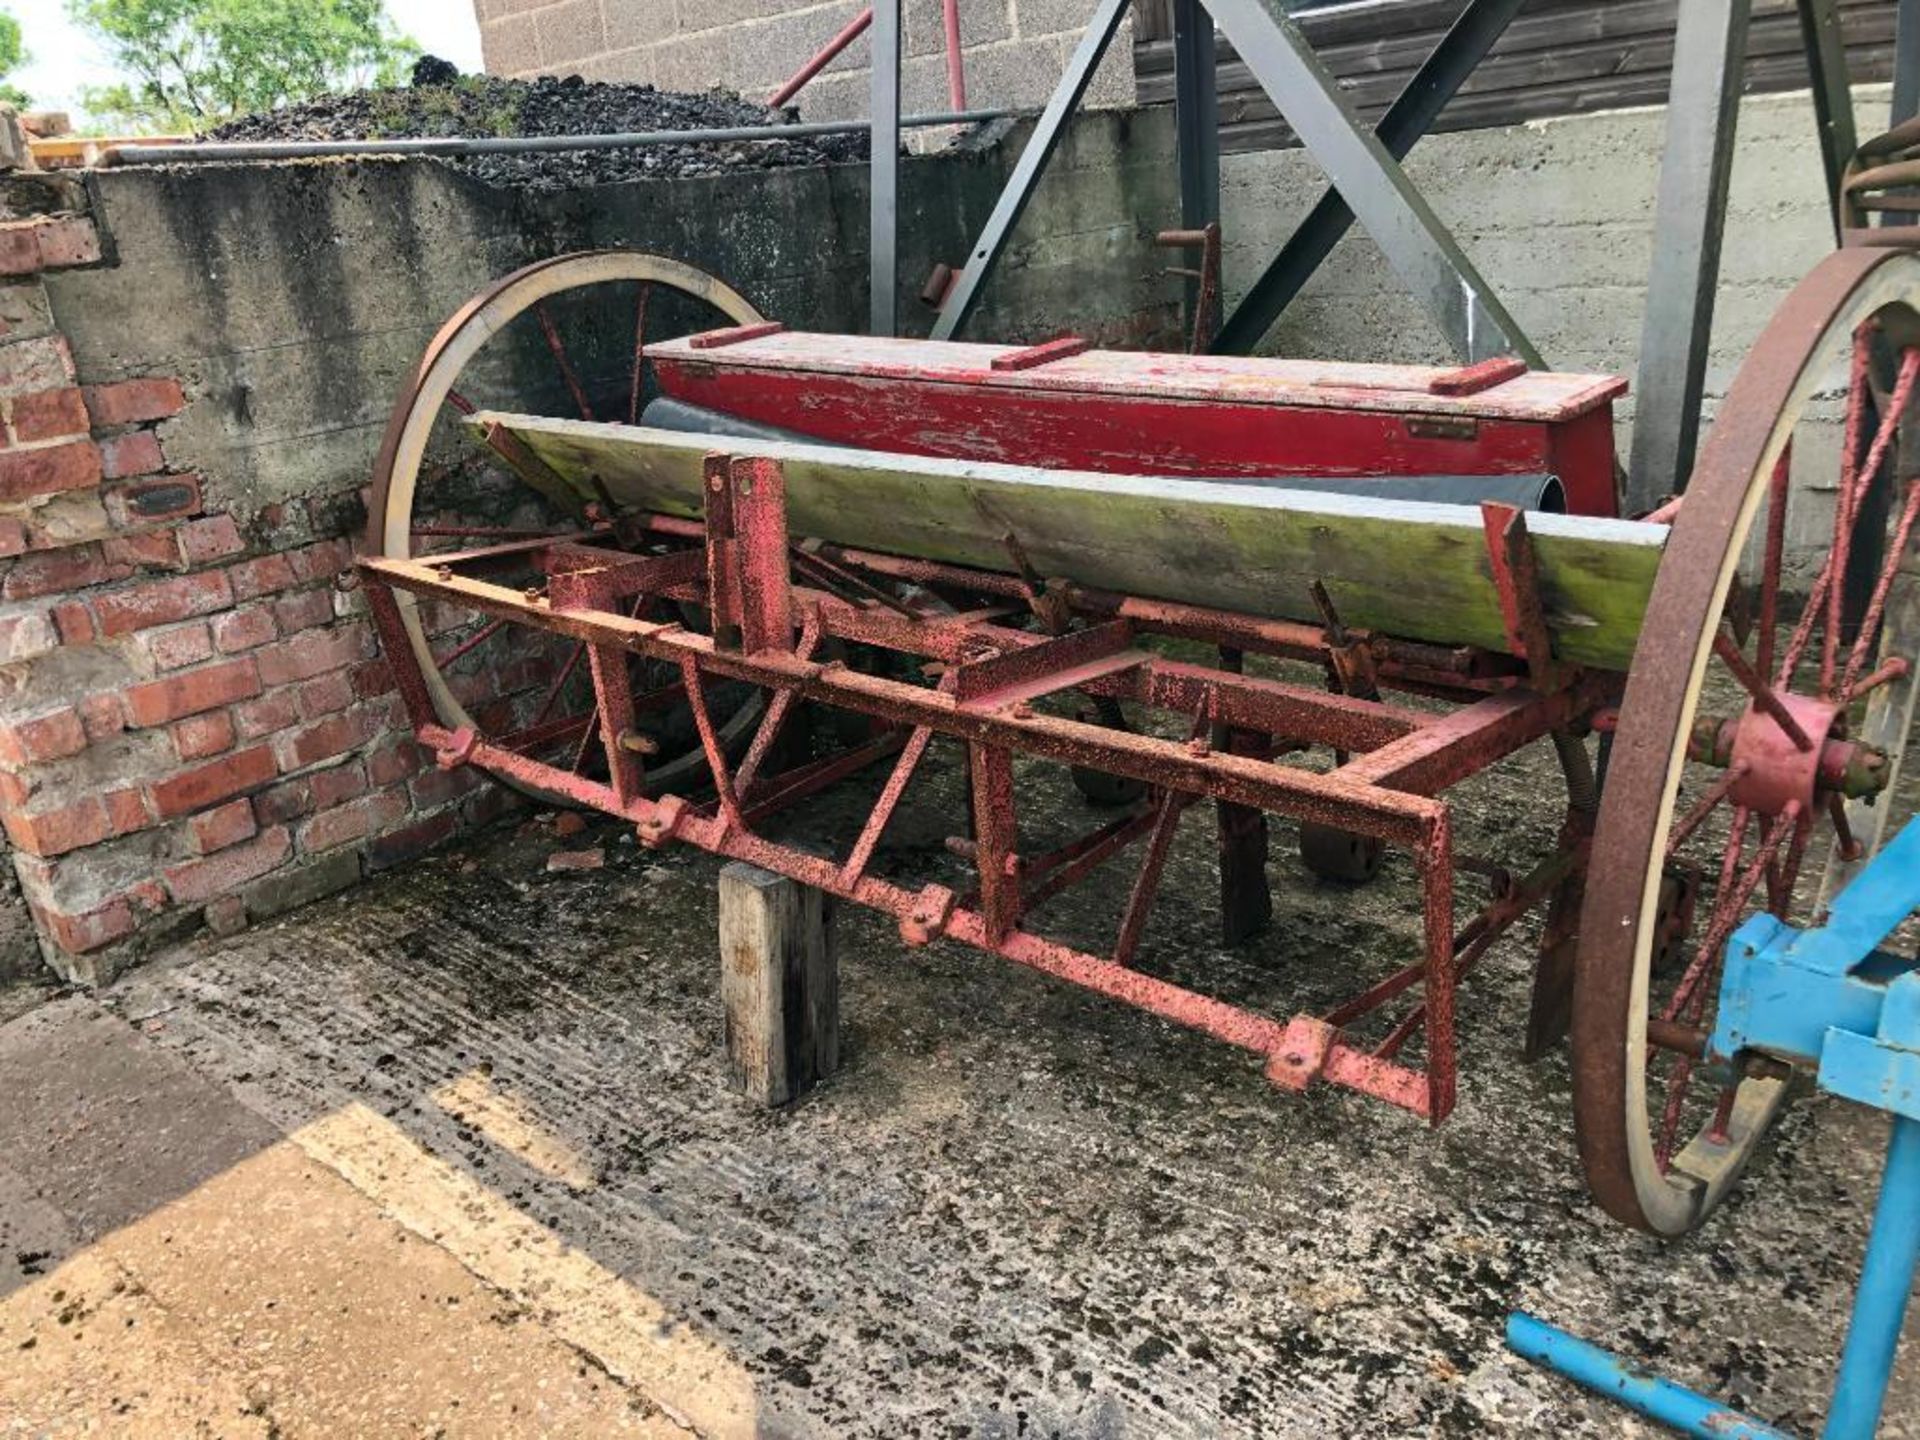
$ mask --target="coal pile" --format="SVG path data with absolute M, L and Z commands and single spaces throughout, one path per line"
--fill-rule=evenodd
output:
M 658 90 L 652 86 L 590 82 L 578 77 L 511 80 L 487 76 L 444 77 L 444 72 L 428 69 L 416 85 L 335 95 L 229 121 L 201 138 L 234 142 L 372 140 L 409 138 L 591 135 L 664 130 L 719 129 L 780 124 L 784 114 L 725 91 L 690 94 Z M 866 161 L 868 148 L 864 133 L 772 141 L 650 146 L 610 150 L 468 157 L 446 161 L 490 183 L 537 189 L 556 189 L 612 182 Z

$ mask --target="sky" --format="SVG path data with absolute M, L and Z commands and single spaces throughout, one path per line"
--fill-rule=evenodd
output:
M 0 0 L 0 8 L 11 12 L 21 24 L 23 44 L 31 60 L 8 78 L 29 94 L 38 108 L 66 110 L 81 115 L 80 92 L 86 86 L 110 83 L 117 77 L 98 47 L 66 18 L 64 0 Z M 479 34 L 471 0 L 387 0 L 387 11 L 398 29 L 416 39 L 426 50 L 454 62 L 463 72 L 482 69 Z

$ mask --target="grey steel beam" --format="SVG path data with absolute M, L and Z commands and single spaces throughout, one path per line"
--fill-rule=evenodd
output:
M 1629 467 L 1622 502 L 1628 514 L 1643 513 L 1685 486 L 1697 445 L 1750 11 L 1750 0 L 1687 0 L 1679 8 L 1664 151 L 1657 193 L 1652 257 L 1636 384 L 1637 405 Z
M 1855 117 L 1842 30 L 1835 0 L 1796 0 L 1807 61 L 1817 129 L 1826 173 L 1836 241 L 1842 237 L 1841 188 L 1845 168 L 1857 148 Z
M 871 30 L 870 149 L 870 334 L 889 337 L 896 333 L 898 284 L 898 191 L 900 140 L 901 0 L 874 0 Z
M 1220 219 L 1220 161 L 1216 47 L 1212 19 L 1200 0 L 1172 0 L 1177 147 L 1182 229 L 1199 230 Z M 1189 276 L 1185 285 L 1185 308 L 1188 331 L 1193 332 L 1200 298 L 1198 276 Z
M 1893 94 L 1889 129 L 1898 125 L 1920 113 L 1920 0 L 1899 0 L 1896 24 Z
M 1492 48 L 1526 0 L 1471 0 L 1380 120 L 1375 132 L 1393 159 L 1403 159 L 1431 127 L 1453 94 Z M 1328 189 L 1229 316 L 1211 348 L 1215 353 L 1248 354 L 1258 344 L 1350 228 L 1355 216 L 1336 189 Z
M 934 340 L 951 339 L 965 324 L 1025 209 L 1074 109 L 1079 103 L 1131 4 L 1131 0 L 1101 0 L 1017 163 L 939 312 L 930 334 Z
M 1403 283 L 1423 305 L 1461 359 L 1468 362 L 1511 353 L 1538 367 L 1544 362 L 1378 136 L 1359 123 L 1297 27 L 1282 14 L 1270 13 L 1259 0 L 1206 0 L 1216 22 L 1262 89 L 1327 175 Z

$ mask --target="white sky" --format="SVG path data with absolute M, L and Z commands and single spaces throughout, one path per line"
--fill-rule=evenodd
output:
M 30 61 L 8 78 L 27 92 L 38 107 L 80 113 L 79 94 L 83 86 L 107 84 L 117 77 L 105 57 L 88 37 L 67 19 L 64 0 L 0 0 L 0 6 L 18 18 Z M 463 72 L 482 69 L 479 33 L 471 0 L 387 0 L 387 11 L 398 29 L 411 36 L 430 52 L 454 62 Z

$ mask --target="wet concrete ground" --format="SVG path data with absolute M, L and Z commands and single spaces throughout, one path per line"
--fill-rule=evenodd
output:
M 1521 1305 L 1801 1433 L 1818 1431 L 1877 1180 L 1882 1121 L 1818 1096 L 1795 1105 L 1740 1193 L 1698 1237 L 1667 1245 L 1622 1230 L 1587 1201 L 1573 1149 L 1565 1057 L 1520 1064 L 1531 931 L 1499 947 L 1464 1004 L 1462 1104 L 1439 1132 L 1354 1094 L 1276 1092 L 1243 1054 L 952 944 L 908 951 L 879 916 L 840 914 L 845 1069 L 801 1105 L 768 1114 L 725 1089 L 713 932 L 715 861 L 690 852 L 648 853 L 598 822 L 583 838 L 512 828 L 258 931 L 188 949 L 133 974 L 98 1001 L 68 998 L 0 1029 L 0 1087 L 36 1098 L 0 1130 L 0 1173 L 53 1239 L 1 1235 L 10 1254 L 46 1250 L 0 1308 L 0 1403 L 22 1339 L 63 1330 L 47 1287 L 115 1247 L 152 1304 L 240 1381 L 204 1391 L 209 1434 L 264 1417 L 286 1435 L 329 1433 L 349 1414 L 309 1367 L 350 1344 L 363 1434 L 611 1433 L 610 1418 L 719 1436 L 1614 1436 L 1652 1433 L 1506 1354 L 1500 1327 Z M 1215 943 L 1208 827 L 1197 810 L 1184 828 L 1142 965 L 1281 1014 L 1320 1007 L 1402 960 L 1413 935 L 1403 865 L 1359 894 L 1314 882 L 1275 835 L 1276 933 L 1244 951 Z M 338 1261 L 324 1284 L 290 1269 L 271 1202 L 295 1179 L 365 1208 L 310 1241 Z M 331 1329 L 281 1367 L 234 1361 L 289 1295 L 334 1292 L 357 1323 Z M 1468 845 L 1548 830 L 1525 768 L 1466 800 Z M 191 1301 L 192 1279 L 151 1262 L 153 1225 L 186 1237 L 222 1234 L 221 1308 Z M 899 876 L 930 872 L 958 790 L 949 767 L 883 862 Z M 468 1288 L 457 1322 L 388 1282 L 399 1234 Z M 138 1051 L 142 1067 L 48 1074 L 44 1047 L 74 1032 Z M 1026 776 L 1037 841 L 1089 822 L 1063 784 Z M 1118 911 L 1124 872 L 1094 896 L 1060 902 L 1063 930 L 1092 940 Z M 1920 1436 L 1920 1358 L 1909 1350 L 1883 1435 Z M 154 1134 L 177 1083 L 222 1118 Z M 76 1386 L 65 1420 L 114 1427 L 97 1386 Z M 598 844 L 606 869 L 549 874 L 548 852 Z M 490 1344 L 503 1329 L 526 1341 L 469 1361 L 447 1334 Z M 496 1352 L 517 1357 L 515 1374 L 491 1381 Z

